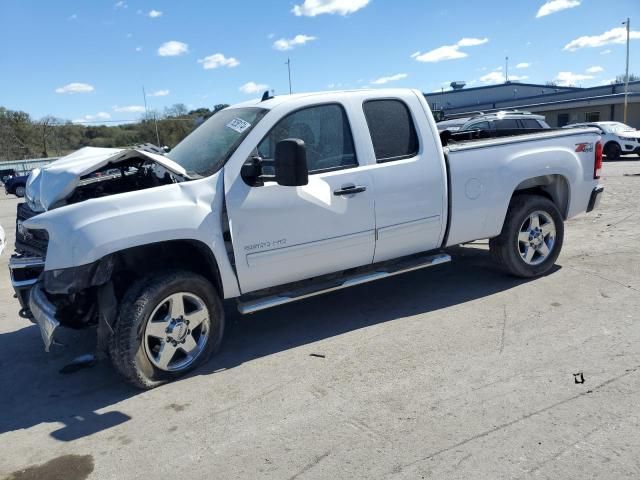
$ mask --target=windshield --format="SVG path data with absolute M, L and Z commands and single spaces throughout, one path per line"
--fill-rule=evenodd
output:
M 189 176 L 198 176 L 203 177 L 211 175 L 220 169 L 230 157 L 246 136 L 262 118 L 268 110 L 260 108 L 250 107 L 220 110 L 189 135 L 174 148 L 166 156 L 183 167 Z
M 602 125 L 602 127 L 606 132 L 611 133 L 617 133 L 635 130 L 631 127 L 625 124 L 621 123 L 614 123 L 612 124 L 606 124 Z

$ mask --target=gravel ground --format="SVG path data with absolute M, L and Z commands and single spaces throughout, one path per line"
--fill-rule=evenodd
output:
M 60 338 L 66 346 L 45 355 L 37 328 L 19 317 L 6 270 L 8 250 L 0 258 L 0 402 L 0 478 L 50 480 L 150 478 L 229 479 L 235 478 L 314 479 L 338 478 L 533 479 L 640 478 L 640 272 L 640 161 L 605 162 L 604 173 L 605 196 L 598 210 L 568 222 L 564 249 L 552 274 L 529 282 L 507 277 L 491 266 L 485 241 L 452 250 L 452 263 L 284 306 L 243 318 L 226 304 L 228 332 L 221 354 L 189 377 L 152 391 L 140 392 L 122 384 L 106 361 L 69 375 L 59 371 L 76 356 L 91 350 L 91 334 L 69 330 Z M 0 222 L 7 232 L 9 251 L 14 234 L 15 199 L 0 196 Z

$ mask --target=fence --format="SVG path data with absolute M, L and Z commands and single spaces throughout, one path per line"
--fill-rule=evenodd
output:
M 46 165 L 60 158 L 61 157 L 50 157 L 46 158 L 42 158 L 19 160 L 0 161 L 0 170 L 11 169 L 15 170 L 17 175 L 28 174 L 32 169 L 40 167 Z

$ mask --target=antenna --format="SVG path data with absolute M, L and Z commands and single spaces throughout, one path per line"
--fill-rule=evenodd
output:
M 157 119 L 154 112 L 154 119 L 155 129 L 157 144 L 158 147 L 161 147 L 159 137 Z M 146 98 L 146 94 L 144 86 L 142 86 L 143 96 L 145 111 L 146 120 L 148 120 L 149 119 L 148 114 L 147 102 Z

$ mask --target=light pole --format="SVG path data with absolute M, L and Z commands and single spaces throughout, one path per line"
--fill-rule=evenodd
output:
M 626 50 L 626 61 L 625 84 L 624 107 L 623 119 L 623 123 L 627 123 L 628 94 L 629 70 L 629 50 L 630 28 L 630 18 L 628 17 L 626 22 L 623 22 L 623 24 L 626 24 L 627 35 Z
M 149 120 L 148 115 L 147 103 L 146 94 L 144 86 L 142 86 L 143 95 L 145 111 L 145 116 L 147 121 Z M 159 139 L 159 135 L 158 128 L 157 120 L 154 112 L 154 119 L 155 129 L 157 144 L 158 147 L 161 147 Z
M 505 83 L 509 83 L 508 74 L 508 64 L 509 56 L 505 57 Z
M 286 64 L 288 68 L 288 73 L 289 87 L 289 91 L 290 95 L 292 94 L 291 79 L 291 70 L 290 66 L 291 62 L 290 63 L 290 58 L 288 58 Z

